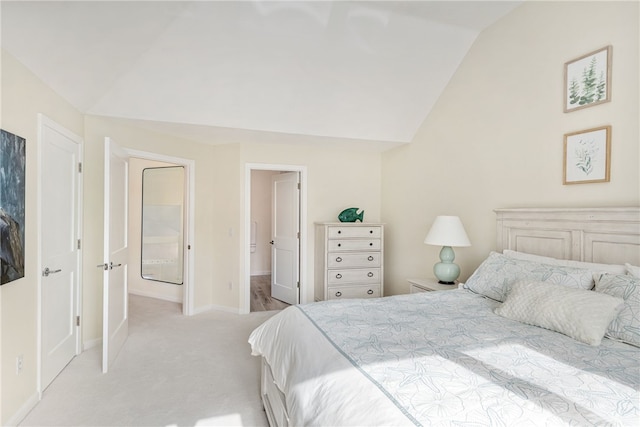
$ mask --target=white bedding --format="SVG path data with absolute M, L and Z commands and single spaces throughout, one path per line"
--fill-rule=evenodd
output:
M 461 289 L 364 300 L 331 301 L 291 307 L 274 316 L 254 331 L 249 338 L 253 355 L 263 356 L 271 367 L 276 385 L 286 395 L 286 404 L 292 425 L 519 425 L 640 425 L 640 348 L 608 339 L 598 346 L 583 344 L 559 333 L 513 321 L 494 314 L 493 310 L 499 303 Z

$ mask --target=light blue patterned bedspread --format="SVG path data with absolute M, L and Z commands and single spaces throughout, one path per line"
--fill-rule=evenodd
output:
M 640 348 L 607 339 L 598 347 L 581 343 L 561 334 L 500 317 L 491 311 L 499 304 L 465 290 L 451 290 L 374 299 L 333 301 L 297 306 L 349 361 L 377 386 L 417 425 L 519 425 L 640 425 Z

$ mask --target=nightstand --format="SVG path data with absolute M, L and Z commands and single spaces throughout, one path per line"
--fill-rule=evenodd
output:
M 422 278 L 420 279 L 408 279 L 410 287 L 410 293 L 427 292 L 431 291 L 446 290 L 458 289 L 459 285 L 458 283 L 450 285 L 442 284 L 438 283 L 438 280 L 434 278 Z

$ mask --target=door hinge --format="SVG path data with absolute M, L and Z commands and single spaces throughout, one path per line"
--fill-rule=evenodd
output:
M 297 232 L 297 238 L 300 239 L 300 232 Z
M 76 326 L 80 326 L 80 316 L 76 316 Z
M 298 290 L 300 287 L 300 283 L 298 280 L 297 285 Z
M 81 248 L 81 239 L 78 239 L 77 242 L 77 249 L 80 250 Z
M 300 190 L 301 188 L 301 187 L 300 183 L 297 183 L 297 189 Z
M 79 162 L 78 165 L 78 173 L 82 173 L 82 162 Z

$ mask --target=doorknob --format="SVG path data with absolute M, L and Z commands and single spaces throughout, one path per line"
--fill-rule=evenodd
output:
M 48 267 L 47 267 L 42 271 L 42 275 L 43 277 L 47 277 L 51 274 L 57 273 L 62 271 L 61 269 L 53 270 L 52 270 Z
M 108 263 L 110 264 L 105 263 L 97 265 L 98 268 L 101 268 L 106 271 L 106 270 L 110 270 L 117 267 L 119 267 L 123 264 L 113 264 L 113 262 Z

